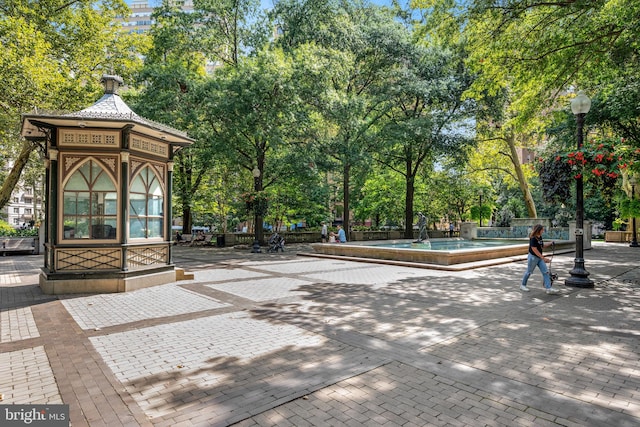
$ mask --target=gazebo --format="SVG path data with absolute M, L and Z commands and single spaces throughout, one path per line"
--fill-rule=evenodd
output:
M 176 151 L 195 142 L 186 133 L 143 118 L 134 113 L 118 95 L 118 88 L 123 82 L 119 76 L 105 75 L 102 79 L 106 93 L 93 105 L 78 112 L 60 115 L 32 113 L 22 116 L 22 137 L 44 146 L 46 173 L 46 209 L 44 239 L 44 265 L 40 278 L 40 286 L 45 294 L 107 292 L 122 292 L 176 281 L 176 271 L 171 259 L 171 210 L 173 157 Z

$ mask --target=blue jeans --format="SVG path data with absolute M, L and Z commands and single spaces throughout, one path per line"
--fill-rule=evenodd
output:
M 533 272 L 537 265 L 543 276 L 545 290 L 551 288 L 551 283 L 549 271 L 547 266 L 543 259 L 529 253 L 527 261 L 527 269 L 523 277 L 522 282 L 522 286 L 526 286 L 528 280 L 530 276 Z

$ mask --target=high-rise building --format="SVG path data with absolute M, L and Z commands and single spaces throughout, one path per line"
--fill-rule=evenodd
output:
M 154 0 L 150 1 L 146 0 L 132 0 L 129 5 L 132 13 L 127 17 L 118 17 L 116 21 L 121 22 L 124 29 L 129 32 L 143 33 L 149 31 L 154 22 L 152 16 L 153 10 L 161 4 L 161 0 Z M 181 8 L 184 12 L 189 12 L 193 11 L 193 0 L 173 0 L 173 3 Z
M 43 219 L 41 189 L 37 187 L 39 183 L 35 184 L 36 188 L 32 185 L 21 182 L 13 189 L 10 201 L 5 206 L 2 213 L 2 219 L 4 219 L 11 225 L 17 228 L 31 228 Z

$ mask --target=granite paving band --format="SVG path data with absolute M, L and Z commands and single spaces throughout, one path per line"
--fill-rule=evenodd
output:
M 122 294 L 46 296 L 36 286 L 42 256 L 9 256 L 0 258 L 0 404 L 69 404 L 72 426 L 428 426 L 435 425 L 464 426 L 636 426 L 640 424 L 640 251 L 623 245 L 597 243 L 585 254 L 586 266 L 597 286 L 593 289 L 561 288 L 559 296 L 544 294 L 539 275 L 531 277 L 529 294 L 518 290 L 525 263 L 516 262 L 457 272 L 295 256 L 309 248 L 290 244 L 284 254 L 255 254 L 226 248 L 176 247 L 173 255 L 176 265 L 194 273 L 194 279 Z M 562 276 L 573 267 L 572 254 L 556 255 L 553 269 Z

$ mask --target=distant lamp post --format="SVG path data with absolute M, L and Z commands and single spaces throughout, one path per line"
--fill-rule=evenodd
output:
M 571 277 L 565 280 L 565 285 L 570 286 L 584 288 L 589 288 L 594 287 L 594 282 L 588 278 L 589 274 L 584 267 L 584 247 L 583 243 L 584 235 L 584 212 L 583 189 L 583 178 L 581 174 L 576 178 L 576 228 L 575 232 L 576 242 L 576 249 L 573 269 L 569 272 Z M 577 95 L 571 102 L 571 108 L 573 113 L 576 117 L 577 127 L 577 147 L 579 151 L 583 145 L 583 128 L 585 115 L 589 112 L 591 104 L 591 100 L 585 95 L 583 91 L 579 91 Z
M 483 195 L 483 189 L 479 190 L 479 227 L 482 227 L 482 217 L 483 211 L 482 213 L 483 203 L 482 199 Z
M 637 239 L 636 218 L 636 214 L 634 211 L 632 214 L 632 241 L 629 247 L 639 247 Z M 629 180 L 631 187 L 631 197 L 632 203 L 635 198 L 635 186 L 637 183 L 635 176 L 631 176 Z
M 251 252 L 254 253 L 261 253 L 261 249 L 260 247 L 263 236 L 262 235 L 262 216 L 258 209 L 262 208 L 259 204 L 257 207 L 254 203 L 254 240 Z M 260 180 L 261 172 L 258 167 L 254 167 L 252 174 L 254 178 L 254 189 L 257 195 L 262 189 Z

